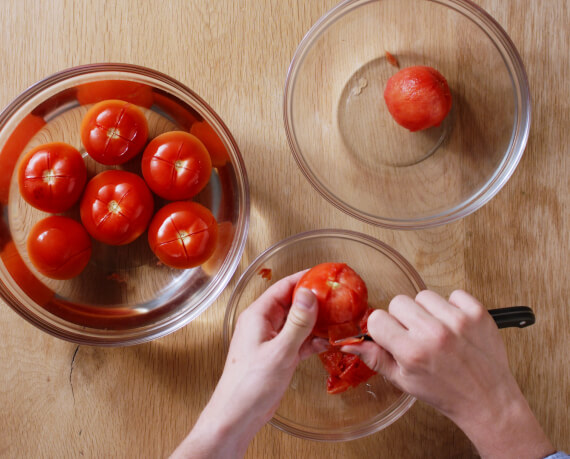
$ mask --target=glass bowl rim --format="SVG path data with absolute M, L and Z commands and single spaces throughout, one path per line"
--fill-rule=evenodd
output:
M 286 134 L 290 149 L 299 168 L 309 182 L 328 202 L 352 217 L 370 224 L 388 229 L 409 230 L 423 229 L 447 224 L 465 217 L 478 210 L 493 198 L 509 180 L 521 159 L 527 144 L 531 122 L 531 102 L 528 78 L 521 58 L 514 44 L 502 26 L 488 13 L 470 0 L 423 0 L 448 7 L 467 18 L 482 30 L 492 42 L 500 54 L 509 73 L 515 96 L 515 115 L 511 137 L 508 148 L 499 165 L 487 182 L 462 203 L 444 211 L 428 216 L 416 218 L 388 218 L 362 211 L 340 199 L 326 186 L 322 183 L 311 169 L 302 152 L 295 134 L 293 118 L 293 96 L 299 70 L 312 46 L 327 29 L 331 25 L 358 7 L 384 0 L 344 0 L 320 17 L 304 36 L 296 50 L 287 71 L 283 96 L 283 117 Z
M 199 296 L 200 302 L 190 311 L 184 310 L 173 316 L 168 316 L 152 326 L 142 326 L 117 332 L 101 329 L 92 329 L 78 326 L 66 327 L 67 321 L 47 312 L 40 314 L 29 309 L 16 298 L 7 284 L 0 277 L 0 296 L 5 303 L 20 316 L 41 330 L 51 335 L 70 342 L 105 347 L 118 347 L 139 344 L 163 337 L 185 326 L 210 307 L 226 287 L 235 273 L 244 251 L 250 222 L 250 202 L 249 183 L 244 161 L 239 148 L 232 134 L 220 116 L 194 91 L 177 80 L 159 71 L 134 64 L 120 63 L 95 63 L 76 66 L 61 70 L 45 77 L 30 86 L 13 99 L 0 113 L 0 131 L 15 114 L 30 100 L 52 86 L 78 76 L 108 72 L 117 72 L 150 78 L 173 88 L 186 96 L 194 108 L 198 107 L 199 112 L 208 122 L 212 122 L 217 132 L 223 136 L 232 152 L 233 165 L 238 183 L 237 194 L 244 210 L 237 217 L 235 239 L 240 242 L 231 248 L 231 253 L 216 274 L 217 279 Z
M 223 323 L 223 339 L 224 347 L 227 353 L 233 332 L 229 325 L 235 323 L 237 306 L 246 285 L 258 272 L 267 258 L 284 249 L 298 242 L 326 237 L 346 239 L 368 245 L 381 252 L 396 264 L 408 277 L 420 291 L 427 288 L 419 274 L 407 259 L 402 256 L 399 252 L 387 244 L 369 235 L 355 231 L 331 228 L 326 228 L 302 232 L 288 237 L 279 241 L 263 251 L 252 261 L 240 277 L 233 290 L 227 305 Z M 341 429 L 328 430 L 316 429 L 308 431 L 279 419 L 277 414 L 268 422 L 280 430 L 297 437 L 316 441 L 329 442 L 340 442 L 353 440 L 367 436 L 387 427 L 393 423 L 406 413 L 417 400 L 411 394 L 404 393 L 399 398 L 389 409 L 395 406 L 397 407 L 384 418 L 368 424 L 358 424 L 352 432 Z

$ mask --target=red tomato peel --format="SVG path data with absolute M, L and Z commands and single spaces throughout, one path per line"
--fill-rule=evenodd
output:
M 329 374 L 327 381 L 327 392 L 331 394 L 337 394 L 345 391 L 351 387 L 356 387 L 360 384 L 366 381 L 376 373 L 368 367 L 358 356 L 342 352 L 336 347 L 331 346 L 328 350 L 320 354 L 319 357 L 325 369 Z

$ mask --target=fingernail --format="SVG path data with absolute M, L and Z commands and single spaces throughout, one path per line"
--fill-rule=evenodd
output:
M 299 307 L 305 309 L 311 309 L 316 303 L 314 294 L 309 290 L 305 288 L 299 288 L 295 295 L 295 304 Z

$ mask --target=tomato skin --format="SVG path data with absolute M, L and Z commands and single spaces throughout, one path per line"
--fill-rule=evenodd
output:
M 451 109 L 452 103 L 451 93 L 447 82 L 443 75 L 431 67 L 423 66 L 413 66 L 401 70 L 395 74 L 388 80 L 384 93 L 384 98 L 389 111 L 397 123 L 413 132 L 440 125 Z
M 91 239 L 82 225 L 71 218 L 59 216 L 51 216 L 37 222 L 31 229 L 27 239 L 27 249 L 31 261 L 38 271 L 48 277 L 55 279 L 70 279 L 81 273 L 88 263 L 92 253 Z
M 329 327 L 349 322 L 357 323 L 367 310 L 368 293 L 366 285 L 357 273 L 344 263 L 324 263 L 316 266 L 305 273 L 295 287 L 294 296 L 298 288 L 302 287 L 310 289 L 317 297 L 319 309 L 317 320 L 312 333 L 318 337 L 329 338 Z M 341 338 L 335 335 L 335 339 Z
M 209 153 L 211 158 L 212 164 L 215 167 L 223 167 L 229 160 L 229 156 L 224 144 L 209 123 L 205 121 L 201 121 L 193 124 L 189 132 L 199 138 L 205 146 Z
M 149 226 L 148 237 L 150 248 L 163 263 L 171 267 L 182 269 L 193 268 L 203 263 L 211 257 L 215 250 L 218 236 L 218 226 L 216 220 L 207 208 L 195 202 L 181 201 L 168 204 L 158 211 L 153 218 Z
M 162 134 L 153 139 L 144 150 L 142 161 L 142 172 L 146 182 L 153 192 L 166 199 L 175 201 L 188 199 L 194 196 L 204 188 L 210 179 L 212 168 L 210 156 L 206 148 L 198 138 L 186 132 L 180 131 L 171 131 Z
M 27 153 L 21 161 L 18 172 L 18 177 L 20 193 L 24 200 L 36 208 L 45 212 L 58 213 L 67 210 L 79 200 L 87 179 L 87 173 L 85 163 L 79 151 L 72 146 L 62 142 L 56 142 L 38 146 Z
M 88 182 L 80 204 L 80 214 L 82 222 L 89 234 L 96 240 L 112 245 L 125 245 L 135 240 L 145 231 L 152 216 L 154 207 L 153 196 L 142 178 L 131 172 L 116 170 L 105 170 L 94 177 Z
M 364 382 L 377 373 L 369 368 L 358 356 L 342 352 L 336 347 L 331 346 L 328 350 L 319 354 L 320 359 L 329 376 L 327 380 L 327 392 L 330 394 L 337 394 L 345 391 L 351 387 L 355 387 Z
M 142 111 L 134 105 L 120 100 L 106 100 L 96 104 L 87 112 L 82 121 L 80 129 L 82 142 L 88 154 L 99 163 L 106 165 L 117 165 L 125 163 L 141 152 L 148 138 L 148 123 Z

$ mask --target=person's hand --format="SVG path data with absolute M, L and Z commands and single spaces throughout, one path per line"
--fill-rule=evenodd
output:
M 189 450 L 193 457 L 239 457 L 244 454 L 249 442 L 260 428 L 273 416 L 300 360 L 316 352 L 324 351 L 328 345 L 325 340 L 309 337 L 316 321 L 318 310 L 316 297 L 309 289 L 298 289 L 295 298 L 295 304 L 291 305 L 294 288 L 302 272 L 280 280 L 268 289 L 239 316 L 229 350 L 222 376 L 210 400 L 191 433 L 172 456 L 184 457 Z
M 448 301 L 431 291 L 422 291 L 414 299 L 404 296 L 396 296 L 390 304 L 388 311 L 378 310 L 372 313 L 368 320 L 368 332 L 375 342 L 364 342 L 358 345 L 343 346 L 343 351 L 357 354 L 371 368 L 380 373 L 402 390 L 433 406 L 457 424 L 473 442 L 482 456 L 503 457 L 543 457 L 554 451 L 531 411 L 510 370 L 504 345 L 497 327 L 487 310 L 472 296 L 462 291 L 454 291 Z

